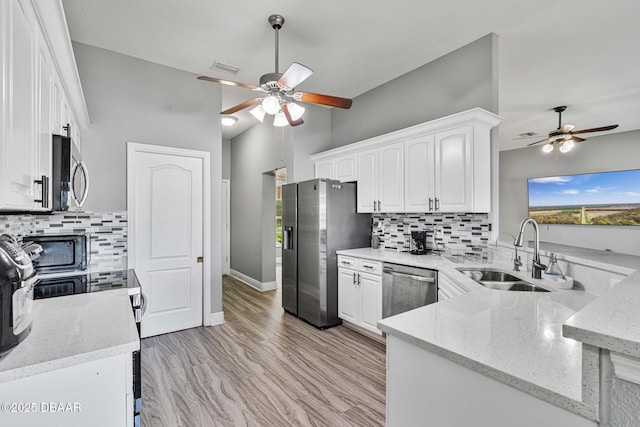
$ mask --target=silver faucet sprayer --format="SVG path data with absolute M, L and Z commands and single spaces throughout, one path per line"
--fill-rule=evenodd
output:
M 539 248 L 539 230 L 538 223 L 532 218 L 528 217 L 523 220 L 520 225 L 519 230 L 514 243 L 514 246 L 519 247 L 523 247 L 524 239 L 524 230 L 527 224 L 531 224 L 534 229 L 534 250 L 532 266 L 532 278 L 541 279 L 542 275 L 542 271 L 546 269 L 545 265 L 541 263 L 540 259 Z

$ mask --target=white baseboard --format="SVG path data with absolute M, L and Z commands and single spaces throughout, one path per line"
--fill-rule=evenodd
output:
M 212 326 L 224 324 L 224 313 L 222 310 L 221 312 L 211 313 L 205 316 L 204 322 L 204 326 Z
M 262 292 L 269 291 L 277 289 L 277 285 L 276 281 L 266 282 L 260 282 L 248 276 L 233 269 L 230 269 L 230 275 L 235 278 L 258 290 Z

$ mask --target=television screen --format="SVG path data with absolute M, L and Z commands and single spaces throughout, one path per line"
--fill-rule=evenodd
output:
M 632 170 L 596 173 L 534 178 L 528 178 L 529 216 L 542 224 L 576 224 L 599 225 L 634 226 L 640 225 L 640 169 Z

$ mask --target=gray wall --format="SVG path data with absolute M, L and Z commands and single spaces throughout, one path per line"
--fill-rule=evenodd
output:
M 273 170 L 286 167 L 289 182 L 299 181 L 313 178 L 314 168 L 307 155 L 327 149 L 330 139 L 330 109 L 305 104 L 304 124 L 295 128 L 287 127 L 277 128 L 272 126 L 271 121 L 267 118 L 264 123 L 258 123 L 233 139 L 231 143 L 231 268 L 262 283 L 275 281 L 275 180 Z
M 580 143 L 568 154 L 556 156 L 543 153 L 540 146 L 504 151 L 500 152 L 500 219 L 499 228 L 501 232 L 516 232 L 520 221 L 527 216 L 528 208 L 527 178 L 640 168 L 640 130 L 596 137 L 591 137 L 586 141 Z M 541 225 L 540 240 L 595 249 L 609 249 L 615 252 L 640 255 L 640 227 L 589 226 L 571 225 Z
M 219 208 L 221 175 L 221 136 L 219 120 L 211 119 L 217 117 L 221 103 L 220 86 L 196 81 L 196 75 L 83 44 L 74 43 L 73 46 L 91 121 L 90 129 L 82 132 L 82 152 L 91 173 L 91 188 L 85 209 L 99 212 L 126 211 L 126 142 L 133 142 L 184 148 L 210 152 L 211 158 L 211 255 L 211 301 L 213 313 L 222 311 L 221 256 L 221 213 Z
M 498 112 L 497 71 L 497 35 L 490 34 L 355 98 L 351 110 L 333 109 L 331 114 L 332 136 L 332 148 L 387 133 L 475 107 L 480 107 L 493 112 Z
M 221 164 L 222 170 L 222 179 L 230 179 L 231 173 L 230 174 L 231 166 L 231 139 L 222 139 L 222 166 Z
M 232 140 L 231 151 L 231 268 L 262 282 L 274 281 L 275 273 L 274 257 L 270 254 L 272 242 L 262 230 L 263 216 L 272 213 L 260 211 L 267 206 L 263 193 L 262 174 L 286 166 L 290 183 L 314 178 L 314 167 L 308 155 L 476 107 L 481 107 L 494 112 L 498 110 L 497 65 L 497 35 L 490 34 L 447 55 L 357 97 L 350 110 L 330 109 L 306 105 L 305 123 L 299 127 L 276 130 L 269 124 L 256 125 Z M 255 240 L 264 235 L 260 243 Z

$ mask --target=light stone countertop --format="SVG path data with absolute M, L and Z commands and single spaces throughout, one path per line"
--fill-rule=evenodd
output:
M 8 353 L 0 358 L 0 383 L 96 360 L 119 354 L 129 353 L 140 349 L 140 343 L 127 288 L 105 292 L 88 293 L 33 301 L 34 318 L 31 332 L 26 339 Z
M 582 389 L 584 378 L 582 345 L 577 340 L 596 345 L 606 342 L 610 349 L 612 337 L 615 342 L 628 339 L 640 346 L 640 315 L 638 309 L 633 310 L 633 301 L 640 301 L 640 277 L 631 267 L 640 266 L 640 258 L 568 247 L 561 245 L 541 244 L 542 250 L 557 253 L 560 259 L 592 266 L 614 272 L 631 275 L 601 297 L 583 290 L 554 290 L 548 293 L 499 291 L 485 288 L 458 271 L 462 267 L 479 267 L 478 263 L 456 263 L 437 255 L 413 255 L 378 249 L 366 248 L 338 251 L 338 255 L 344 255 L 427 268 L 436 269 L 466 289 L 468 293 L 382 320 L 377 324 L 381 330 L 497 380 L 588 418 L 595 419 L 595 408 L 585 403 L 585 395 L 591 393 Z M 482 266 L 501 268 L 547 289 L 554 289 L 548 281 L 531 279 L 530 272 L 512 273 L 512 263 L 497 260 Z M 620 307 L 620 301 L 626 298 L 628 307 Z M 612 312 L 621 310 L 625 315 L 612 316 Z M 626 321 L 635 321 L 635 327 L 628 328 Z M 574 333 L 578 326 L 571 328 L 567 325 L 579 325 L 581 334 Z M 572 248 L 565 257 L 563 249 Z

